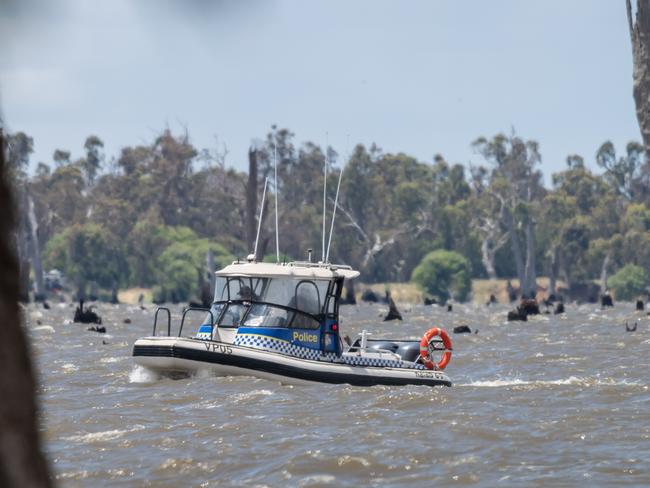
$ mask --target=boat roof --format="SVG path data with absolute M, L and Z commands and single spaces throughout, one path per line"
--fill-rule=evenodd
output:
M 218 276 L 229 277 L 278 277 L 297 278 L 320 279 L 332 279 L 340 277 L 347 279 L 352 279 L 357 277 L 361 274 L 349 266 L 324 263 L 298 262 L 275 263 L 236 261 L 215 273 Z

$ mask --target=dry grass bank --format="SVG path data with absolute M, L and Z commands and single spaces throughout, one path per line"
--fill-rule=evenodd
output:
M 138 304 L 138 299 L 141 293 L 144 295 L 144 302 L 148 303 L 152 303 L 152 290 L 148 288 L 131 288 L 127 289 L 118 291 L 118 301 L 121 303 L 129 304 L 133 305 Z
M 370 284 L 358 283 L 356 286 L 356 293 L 357 301 L 359 301 L 363 290 L 370 289 L 379 296 L 383 296 L 386 289 L 390 290 L 393 298 L 396 302 L 403 303 L 422 303 L 424 295 L 414 283 L 380 283 Z M 509 303 L 506 279 L 490 280 L 478 280 L 472 280 L 472 290 L 471 301 L 478 303 L 486 303 L 489 299 L 490 295 L 494 294 L 499 303 Z M 541 299 L 546 297 L 548 293 L 549 281 L 548 277 L 541 277 L 537 279 L 537 298 Z M 516 278 L 509 281 L 515 289 L 519 289 L 519 282 Z M 557 287 L 565 286 L 563 282 L 557 281 Z

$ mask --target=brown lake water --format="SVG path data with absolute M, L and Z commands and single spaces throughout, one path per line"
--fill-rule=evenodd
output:
M 98 310 L 109 332 L 105 335 L 86 331 L 86 325 L 69 323 L 75 309 L 53 304 L 51 311 L 32 304 L 24 313 L 36 358 L 45 445 L 59 487 L 293 486 L 650 486 L 650 318 L 627 302 L 606 311 L 594 305 L 568 305 L 565 316 L 539 316 L 526 323 L 505 323 L 507 306 L 455 305 L 452 313 L 436 306 L 402 306 L 405 322 L 381 323 L 382 305 L 342 306 L 341 330 L 353 337 L 365 327 L 376 337 L 419 339 L 428 328 L 439 324 L 448 330 L 465 323 L 480 333 L 452 336 L 455 353 L 446 371 L 454 383 L 453 388 L 416 386 L 363 388 L 338 385 L 287 386 L 255 378 L 198 376 L 180 380 L 160 378 L 133 364 L 130 351 L 136 338 L 151 334 L 153 311 L 125 305 L 100 304 Z M 637 332 L 625 332 L 625 321 L 638 321 Z

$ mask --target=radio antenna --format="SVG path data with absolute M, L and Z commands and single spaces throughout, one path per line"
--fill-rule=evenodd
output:
M 326 234 L 326 206 L 327 184 L 328 164 L 329 160 L 328 143 L 329 145 L 328 134 L 326 132 L 325 162 L 324 169 L 324 180 L 323 203 L 323 212 L 322 235 L 322 260 L 325 264 L 327 262 L 326 257 L 326 250 L 325 246 Z
M 257 233 L 255 243 L 254 252 L 253 254 L 256 261 L 257 259 L 257 252 L 260 233 L 264 208 L 266 191 L 267 190 L 268 178 L 265 178 L 265 182 L 263 192 L 260 211 L 260 216 L 259 216 Z
M 279 236 L 278 213 L 278 198 L 279 190 L 278 186 L 277 165 L 277 144 L 274 139 L 274 173 L 275 195 L 275 222 L 276 240 L 276 262 L 280 263 L 279 242 Z
M 337 186 L 336 194 L 334 204 L 333 214 L 331 224 L 325 260 L 325 262 L 328 262 L 333 232 L 336 213 L 341 182 L 342 178 L 342 175 L 344 171 L 344 166 L 342 166 L 339 175 Z M 348 136 L 348 153 L 349 151 L 349 134 Z

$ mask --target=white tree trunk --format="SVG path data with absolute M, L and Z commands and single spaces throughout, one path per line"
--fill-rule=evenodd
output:
M 611 250 L 606 255 L 603 262 L 601 269 L 601 274 L 600 278 L 601 282 L 601 295 L 608 289 L 608 268 L 611 255 Z
M 557 293 L 556 289 L 557 285 L 557 260 L 558 262 L 557 256 L 558 250 L 556 246 L 553 246 L 550 253 L 550 262 L 549 281 L 550 279 L 549 288 L 549 295 L 556 295 Z
M 516 269 L 520 285 L 520 291 L 523 291 L 525 284 L 525 269 L 522 251 L 520 241 L 516 231 L 514 220 L 510 213 L 506 211 L 506 224 L 510 237 L 511 250 L 515 261 Z
M 535 247 L 535 243 L 532 220 L 529 217 L 526 227 L 525 236 L 526 234 L 526 255 L 525 278 L 525 292 L 530 298 L 534 298 L 537 292 L 536 277 Z
M 34 294 L 35 300 L 44 299 L 44 288 L 43 273 L 41 261 L 40 246 L 38 235 L 38 225 L 35 213 L 33 200 L 31 195 L 27 194 L 28 216 L 28 222 L 30 237 L 31 258 L 34 274 Z
M 481 247 L 482 263 L 488 275 L 489 279 L 495 281 L 497 277 L 494 265 L 494 253 L 491 248 L 489 238 L 485 238 L 482 243 Z

